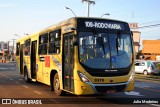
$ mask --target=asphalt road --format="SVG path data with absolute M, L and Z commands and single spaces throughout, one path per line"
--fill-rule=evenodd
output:
M 35 107 L 37 106 L 35 105 L 27 105 L 30 104 L 35 103 L 40 104 L 36 107 L 43 107 L 43 106 L 47 107 L 55 105 L 57 107 L 67 106 L 70 107 L 74 106 L 79 107 L 85 106 L 88 107 L 92 106 L 95 107 L 107 107 L 105 106 L 114 107 L 116 106 L 121 107 L 137 106 L 154 107 L 160 107 L 160 83 L 147 81 L 135 81 L 135 90 L 131 92 L 111 93 L 112 94 L 100 95 L 81 96 L 71 95 L 73 94 L 68 94 L 65 96 L 56 97 L 54 94 L 50 89 L 50 87 L 44 84 L 36 82 L 28 83 L 25 82 L 23 76 L 19 75 L 19 74 L 15 65 L 15 63 L 9 63 L 3 64 L 5 63 L 0 63 L 0 107 L 5 107 L 12 106 L 20 107 L 24 106 Z M 5 103 L 12 103 L 12 105 L 8 104 Z M 158 102 L 159 104 L 156 103 Z

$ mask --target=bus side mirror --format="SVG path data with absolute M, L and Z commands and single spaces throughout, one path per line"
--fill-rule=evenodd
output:
M 75 34 L 73 37 L 73 45 L 77 45 L 78 43 L 77 42 L 77 38 Z

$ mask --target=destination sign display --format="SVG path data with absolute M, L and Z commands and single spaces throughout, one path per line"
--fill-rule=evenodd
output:
M 108 23 L 102 22 L 98 22 L 94 21 L 96 22 L 86 21 L 85 23 L 86 27 L 95 28 L 100 28 L 104 29 L 102 28 L 109 29 L 120 29 L 121 31 L 122 27 L 120 24 L 114 23 Z
M 78 19 L 78 29 L 84 29 L 85 30 L 90 29 L 105 30 L 129 30 L 129 27 L 127 23 L 123 22 L 115 21 L 111 20 L 107 20 L 95 19 Z

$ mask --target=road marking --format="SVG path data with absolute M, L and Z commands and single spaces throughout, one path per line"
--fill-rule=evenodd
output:
M 30 88 L 28 86 L 24 85 L 22 86 L 25 88 Z
M 145 95 L 140 95 L 140 92 L 130 91 L 132 92 L 123 92 L 127 95 L 138 96 L 143 96 Z
M 9 68 L 12 69 L 16 69 L 14 68 Z
M 1 69 L 6 69 L 4 68 L 0 68 Z
M 145 89 L 151 91 L 153 91 L 160 92 L 160 90 L 157 90 L 149 88 L 143 87 L 136 87 L 138 88 Z
M 1 68 L 0 66 L 0 69 L 6 70 L 7 69 L 12 69 L 12 70 L 16 68 Z
M 18 75 L 19 76 L 21 74 L 7 74 L 11 76 L 14 75 Z
M 152 86 L 146 85 L 143 86 L 142 84 L 136 84 L 135 87 L 140 88 L 148 88 Z
M 19 79 L 19 81 L 22 81 L 24 79 Z
M 12 81 L 14 79 L 11 78 L 10 80 Z
M 156 104 L 149 104 L 156 107 L 160 107 L 160 105 Z
M 39 94 L 43 94 L 37 91 L 34 91 L 35 93 L 41 95 Z
M 19 84 L 19 82 L 15 82 L 18 84 Z

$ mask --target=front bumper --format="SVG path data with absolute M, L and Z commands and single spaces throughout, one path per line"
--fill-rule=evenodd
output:
M 122 83 L 105 84 L 95 84 L 91 83 L 87 84 L 79 85 L 79 87 L 76 87 L 79 89 L 74 93 L 78 95 L 82 95 L 97 94 L 102 94 L 111 93 L 115 92 L 114 93 L 118 92 L 133 91 L 134 89 L 134 80 L 130 81 Z

